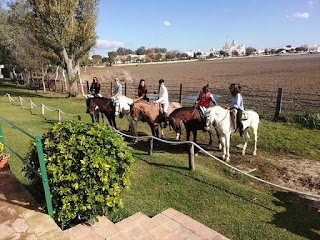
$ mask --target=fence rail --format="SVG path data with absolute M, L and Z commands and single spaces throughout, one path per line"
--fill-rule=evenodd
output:
M 320 94 L 312 93 L 287 91 L 285 86 L 282 88 L 267 89 L 265 88 L 253 87 L 245 86 L 242 93 L 246 108 L 255 110 L 262 114 L 274 115 L 275 117 L 279 116 L 282 112 L 300 112 L 304 111 L 313 112 L 319 112 L 320 106 Z M 181 84 L 174 85 L 166 85 L 168 89 L 170 101 L 174 101 L 182 103 L 184 105 L 192 105 L 197 97 L 198 94 L 201 87 L 197 89 Z M 230 94 L 228 90 L 216 88 L 217 89 L 211 89 L 219 105 L 225 105 L 226 99 L 230 99 Z M 66 88 L 63 81 L 59 80 L 51 80 L 45 82 L 47 89 L 52 91 L 59 92 L 65 92 Z M 136 98 L 138 86 L 135 84 L 124 83 L 123 86 L 123 94 L 131 98 Z M 112 93 L 112 82 L 110 83 L 103 82 L 101 85 L 101 94 L 106 97 L 111 97 Z M 158 90 L 156 86 L 150 86 L 148 89 L 148 96 L 151 100 L 156 99 Z M 42 89 L 41 79 L 33 79 L 30 83 L 30 88 L 36 90 Z M 84 88 L 89 94 L 89 81 L 83 81 Z M 281 96 L 279 96 L 281 90 Z

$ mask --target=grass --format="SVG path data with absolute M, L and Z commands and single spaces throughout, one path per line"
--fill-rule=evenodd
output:
M 182 146 L 170 146 L 159 143 L 155 144 L 153 156 L 147 155 L 148 146 L 146 141 L 140 141 L 134 148 L 134 156 L 136 160 L 133 166 L 133 175 L 131 181 L 131 188 L 123 193 L 125 208 L 109 215 L 114 221 L 118 221 L 140 210 L 151 217 L 168 208 L 172 207 L 207 225 L 231 239 L 318 239 L 320 234 L 320 215 L 308 207 L 309 200 L 300 197 L 296 195 L 278 191 L 259 184 L 235 173 L 212 159 L 200 154 L 196 159 L 196 171 L 188 171 L 188 158 Z M 57 113 L 47 111 L 43 117 L 39 106 L 32 110 L 27 102 L 31 100 L 38 105 L 43 104 L 53 110 L 59 109 L 68 114 L 80 114 L 83 120 L 89 122 L 89 115 L 85 113 L 85 103 L 83 98 L 67 98 L 63 95 L 48 93 L 46 94 L 15 88 L 9 82 L 0 82 L 0 102 L 1 116 L 32 134 L 37 135 L 43 134 L 47 128 L 57 121 Z M 259 135 L 258 154 L 273 157 L 291 155 L 316 161 L 320 159 L 319 144 L 320 137 L 319 130 L 310 130 L 291 123 L 278 123 L 262 120 L 259 129 Z M 3 129 L 6 142 L 23 156 L 27 154 L 30 140 L 15 129 L 0 121 Z M 14 155 L 10 162 L 10 167 L 19 180 L 26 185 L 30 184 L 21 171 L 24 165 Z M 21 107 L 18 101 L 10 103 L 5 95 L 7 91 L 14 99 L 20 96 L 26 100 Z M 199 132 L 199 143 L 203 145 L 208 143 L 208 137 L 206 133 Z M 143 123 L 139 123 L 139 131 L 150 135 L 150 129 Z M 120 129 L 127 129 L 126 119 L 116 119 Z M 232 147 L 240 142 L 240 138 L 236 134 L 232 138 Z M 173 139 L 173 133 L 166 130 L 166 136 Z M 215 156 L 221 156 L 214 146 L 213 151 Z M 62 120 L 68 120 L 66 116 L 62 115 Z M 214 145 L 218 142 L 215 136 Z M 255 159 L 251 155 L 248 159 Z M 249 145 L 248 152 L 252 151 Z

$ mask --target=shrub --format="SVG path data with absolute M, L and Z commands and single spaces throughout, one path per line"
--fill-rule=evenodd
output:
M 69 227 L 79 223 L 94 219 L 97 215 L 106 213 L 112 210 L 123 207 L 122 199 L 120 195 L 124 188 L 129 186 L 130 166 L 133 161 L 132 153 L 132 149 L 126 145 L 122 137 L 110 128 L 97 124 L 90 124 L 78 121 L 71 121 L 69 122 L 60 122 L 54 125 L 42 138 L 44 157 L 47 168 L 48 179 L 52 198 L 55 221 L 63 228 Z M 39 172 L 40 172 L 38 159 L 34 143 L 29 154 L 29 163 Z M 38 185 L 43 183 L 36 178 L 34 173 L 26 169 L 28 176 Z
M 297 117 L 297 119 L 296 121 L 305 127 L 307 127 L 313 129 L 320 129 L 320 113 L 307 113 L 303 116 Z

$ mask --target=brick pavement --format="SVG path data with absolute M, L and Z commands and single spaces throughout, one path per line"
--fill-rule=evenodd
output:
M 224 240 L 228 239 L 217 232 L 198 222 L 186 215 L 170 208 L 151 218 L 140 212 L 137 213 L 117 223 L 113 223 L 105 217 L 98 217 L 98 221 L 93 224 L 86 223 L 77 225 L 72 228 L 62 231 L 48 215 L 40 209 L 36 202 L 24 187 L 18 181 L 10 171 L 0 172 L 0 240 L 14 240 L 18 239 L 33 240 L 101 240 L 105 239 L 114 240 L 131 240 L 135 239 L 144 240 L 164 239 L 169 240 L 180 240 L 184 239 L 191 240 L 202 240 L 206 239 L 219 240 Z

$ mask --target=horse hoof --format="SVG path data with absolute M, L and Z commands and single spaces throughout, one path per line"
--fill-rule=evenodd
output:
M 253 156 L 256 156 L 257 155 L 256 152 L 253 152 Z
M 231 159 L 227 158 L 226 157 L 225 162 L 230 162 L 230 160 Z

